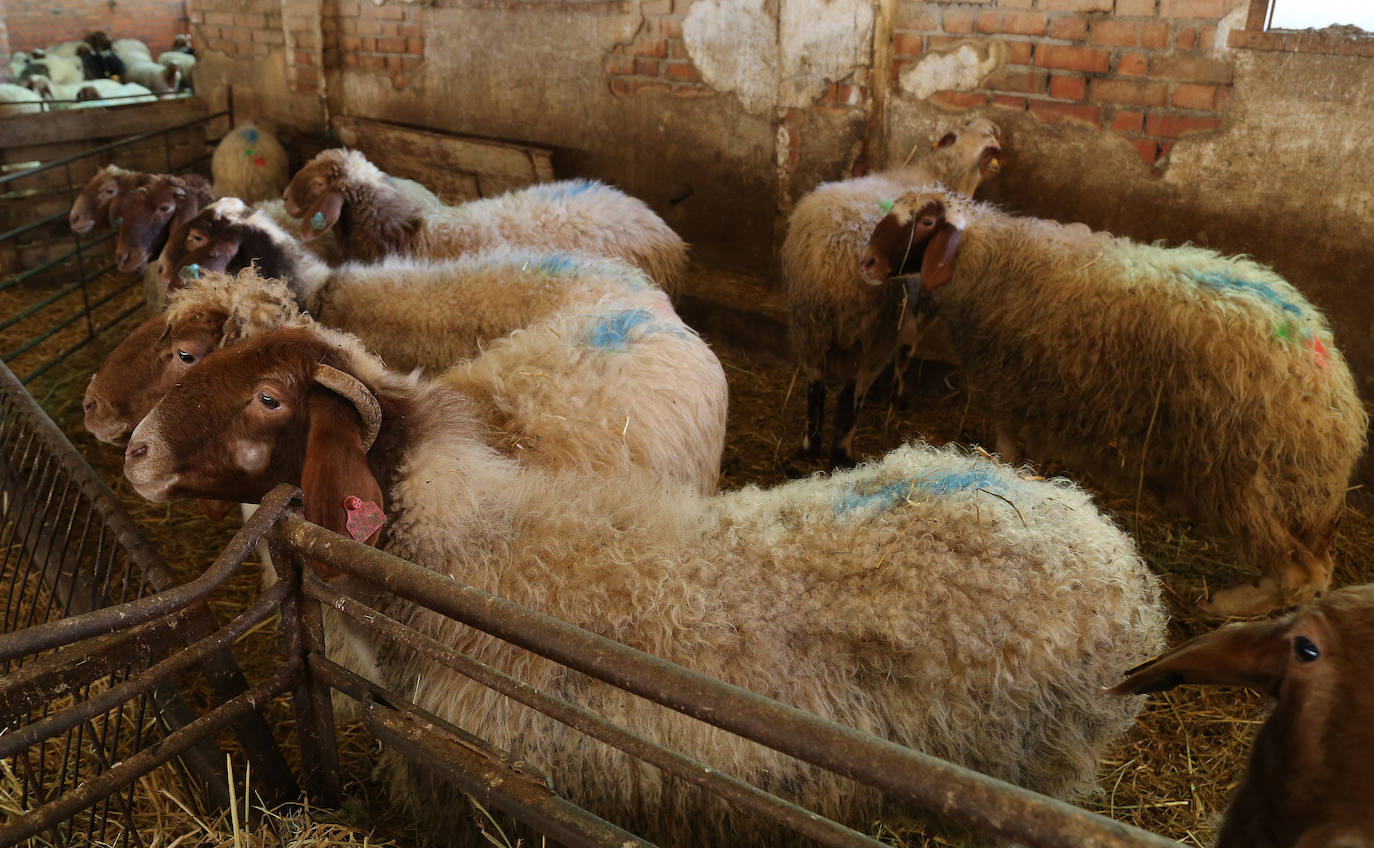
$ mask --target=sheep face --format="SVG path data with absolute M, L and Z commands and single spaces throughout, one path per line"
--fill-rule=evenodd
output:
M 951 280 L 958 248 L 967 221 L 957 203 L 944 191 L 919 190 L 907 194 L 897 200 L 889 214 L 877 224 L 861 257 L 859 270 L 865 281 L 872 285 L 879 285 L 890 277 L 919 270 L 923 289 L 933 291 Z M 920 257 L 918 270 L 913 261 Z
M 69 226 L 74 233 L 81 234 L 88 233 L 99 219 L 113 220 L 112 204 L 121 194 L 120 176 L 123 172 L 111 166 L 107 166 L 92 177 L 77 196 L 69 213 Z
M 188 281 L 182 275 L 183 269 L 193 267 L 198 269 L 192 278 L 205 271 L 225 271 L 238 253 L 243 236 L 237 225 L 242 216 L 250 212 L 238 198 L 227 198 L 216 202 L 197 213 L 184 227 L 177 230 L 170 236 L 160 258 L 157 279 L 163 289 L 170 292 L 185 287 Z
M 186 224 L 199 210 L 196 199 L 178 178 L 161 178 L 130 193 L 122 204 L 122 223 L 116 243 L 116 256 L 119 270 L 130 273 L 140 272 L 152 256 L 160 250 L 168 232 Z
M 1374 584 L 1339 589 L 1285 618 L 1229 626 L 1203 635 L 1138 668 L 1110 691 L 1123 695 L 1163 691 L 1187 683 L 1239 686 L 1259 690 L 1277 699 L 1277 705 L 1257 735 L 1247 771 L 1226 814 L 1216 845 L 1220 848 L 1344 844 L 1330 839 L 1374 833 L 1374 811 L 1368 804 L 1368 788 L 1374 776 L 1369 756 L 1374 749 L 1374 692 L 1366 681 L 1368 658 L 1374 655 Z
M 164 312 L 151 317 L 138 327 L 112 352 L 91 379 L 83 399 L 86 429 L 102 442 L 119 445 L 125 443 L 137 424 L 169 389 L 194 365 L 219 345 L 228 315 L 222 312 L 209 311 L 183 316 L 173 324 Z
M 342 182 L 345 168 L 345 153 L 341 150 L 329 150 L 321 153 L 295 175 L 283 194 L 284 205 L 288 214 L 302 219 L 300 237 L 304 242 L 313 239 L 337 223 L 345 202 Z
M 955 130 L 947 133 L 934 144 L 932 153 L 925 164 L 955 191 L 966 196 L 971 196 L 980 184 L 997 176 L 1002 169 L 1003 157 L 1000 128 L 985 118 L 973 118 Z

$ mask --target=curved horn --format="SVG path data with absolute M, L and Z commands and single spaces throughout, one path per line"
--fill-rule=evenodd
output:
M 378 402 L 370 390 L 358 378 L 331 366 L 321 363 L 316 368 L 314 375 L 317 383 L 333 391 L 351 402 L 357 410 L 364 423 L 362 447 L 365 454 L 370 449 L 380 431 L 381 423 L 381 410 Z

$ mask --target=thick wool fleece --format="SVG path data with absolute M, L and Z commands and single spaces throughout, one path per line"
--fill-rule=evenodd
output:
M 397 470 L 388 495 L 389 551 L 457 579 L 707 674 L 837 721 L 1059 797 L 1089 785 L 1098 755 L 1130 723 L 1140 703 L 1105 697 L 1103 687 L 1163 645 L 1165 619 L 1157 583 L 1126 538 L 1070 482 L 1021 479 L 1007 466 L 917 444 L 843 474 L 705 498 L 649 480 L 526 470 L 486 445 L 468 400 L 438 383 L 392 377 L 350 365 L 382 395 L 407 400 L 406 446 L 387 462 Z M 384 649 L 376 668 L 421 705 L 525 758 L 552 777 L 557 792 L 667 844 L 690 845 L 729 833 L 732 845 L 771 839 L 709 796 L 668 782 L 617 753 L 444 669 Z M 588 679 L 441 617 L 400 604 L 390 611 L 441 642 L 730 773 L 851 824 L 866 826 L 881 809 L 878 794 Z M 395 799 L 420 805 L 431 822 L 457 809 L 427 773 L 397 758 L 390 761 Z
M 237 126 L 222 138 L 212 157 L 211 169 L 215 191 L 220 196 L 236 197 L 251 203 L 279 198 L 289 181 L 288 157 L 274 133 L 251 120 Z
M 1263 264 L 1190 246 L 1167 249 L 1044 220 L 1013 217 L 984 204 L 961 201 L 968 218 L 951 282 L 934 292 L 942 320 L 948 323 L 977 401 L 1010 425 L 1026 425 L 1032 454 L 1056 455 L 1134 491 L 1143 456 L 1146 476 L 1235 543 L 1246 558 L 1266 566 L 1292 555 L 1295 540 L 1319 550 L 1341 508 L 1350 475 L 1364 447 L 1368 420 L 1346 362 L 1335 347 L 1326 318 L 1293 287 Z

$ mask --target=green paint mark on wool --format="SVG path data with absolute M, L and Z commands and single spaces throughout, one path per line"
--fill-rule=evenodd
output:
M 889 509 L 919 492 L 940 496 L 976 490 L 1004 491 L 1006 487 L 1001 476 L 988 466 L 978 466 L 964 471 L 938 472 L 921 477 L 898 481 L 878 488 L 869 492 L 857 492 L 853 483 L 836 501 L 834 506 L 836 513 L 845 513 L 868 508 Z
M 878 205 L 881 210 L 886 213 L 890 213 L 894 207 L 895 201 L 887 200 L 889 201 L 881 201 Z

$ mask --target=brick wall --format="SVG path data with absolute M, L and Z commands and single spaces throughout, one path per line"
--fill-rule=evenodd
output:
M 386 75 L 397 90 L 404 89 L 423 61 L 425 47 L 424 6 L 416 3 L 376 5 L 369 0 L 337 0 L 337 26 L 331 33 L 330 42 L 337 40 L 339 60 L 345 68 L 358 68 Z
M 1233 65 L 1212 52 L 1218 21 L 1235 4 L 1230 0 L 986 0 L 982 2 L 903 2 L 899 3 L 894 35 L 895 75 L 932 52 L 947 50 L 963 42 L 995 38 L 1007 47 L 1007 63 L 974 91 L 937 91 L 931 100 L 944 107 L 957 110 L 985 104 L 1025 112 L 1045 123 L 1072 122 L 1125 136 L 1144 161 L 1151 165 L 1168 153 L 1177 137 L 1220 130 L 1232 89 Z
M 145 42 L 154 56 L 170 49 L 174 36 L 189 30 L 186 0 L 121 0 L 113 10 L 104 2 L 91 3 L 86 0 L 6 0 L 3 8 L 9 41 L 9 50 L 25 50 L 53 46 L 65 41 L 81 39 L 91 30 L 104 30 L 112 39 L 135 38 Z
M 194 0 L 190 1 L 189 17 L 198 51 L 209 50 L 246 58 L 263 57 L 282 49 L 285 42 L 282 26 L 282 0 L 245 0 L 234 4 L 234 12 L 223 6 L 211 7 Z
M 682 29 L 685 10 L 692 0 L 645 0 L 641 4 L 642 24 L 630 42 L 614 46 L 604 60 L 603 67 L 609 79 L 609 90 L 618 97 L 632 96 L 647 91 L 658 91 L 682 97 L 702 96 L 714 93 L 702 80 L 685 47 Z

